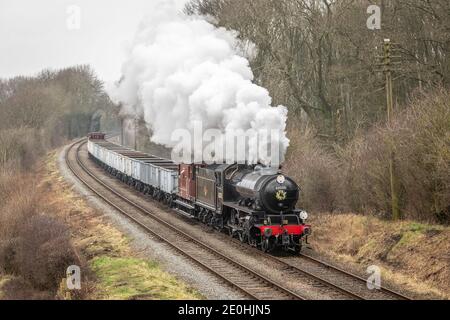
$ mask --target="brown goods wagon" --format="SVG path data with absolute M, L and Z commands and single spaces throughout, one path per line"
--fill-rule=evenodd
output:
M 88 134 L 88 138 L 94 140 L 104 140 L 105 138 L 105 133 L 97 132 L 92 132 Z
M 196 194 L 195 179 L 195 165 L 191 164 L 179 164 L 179 174 L 178 193 L 180 197 L 190 201 L 195 201 Z

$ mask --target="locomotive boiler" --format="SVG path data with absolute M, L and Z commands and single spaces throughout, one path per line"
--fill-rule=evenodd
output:
M 237 193 L 241 198 L 240 202 L 245 205 L 251 204 L 254 209 L 263 210 L 267 213 L 272 214 L 280 214 L 290 212 L 294 209 L 299 197 L 299 187 L 293 180 L 283 175 L 274 168 L 266 168 L 258 165 L 252 170 L 244 171 L 234 177 L 232 183 Z

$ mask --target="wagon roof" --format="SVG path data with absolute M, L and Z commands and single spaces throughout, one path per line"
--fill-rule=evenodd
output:
M 118 153 L 125 156 L 132 158 L 143 158 L 148 157 L 145 154 L 134 151 L 128 150 L 119 151 L 115 150 Z
M 153 164 L 162 167 L 166 169 L 174 170 L 178 168 L 176 164 L 172 161 L 170 159 L 166 159 L 142 152 L 138 151 L 118 145 L 108 141 L 101 141 L 95 143 L 109 150 L 111 150 L 119 154 L 135 160 L 140 161 L 146 163 Z

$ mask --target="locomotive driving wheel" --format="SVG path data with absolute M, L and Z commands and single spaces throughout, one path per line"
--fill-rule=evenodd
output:
M 242 243 L 246 243 L 248 241 L 248 237 L 245 233 L 241 231 L 241 232 L 238 233 L 240 242 Z
M 269 251 L 270 246 L 269 239 L 263 239 L 261 243 L 261 248 L 264 253 L 265 251 L 265 253 Z

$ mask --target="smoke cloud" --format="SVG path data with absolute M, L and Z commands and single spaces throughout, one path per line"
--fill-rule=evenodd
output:
M 216 129 L 223 135 L 215 141 L 225 146 L 227 138 L 234 132 L 249 132 L 245 155 L 241 154 L 238 159 L 223 154 L 224 161 L 257 162 L 274 165 L 284 160 L 284 155 L 289 143 L 286 134 L 287 109 L 283 106 L 271 107 L 271 98 L 267 90 L 253 83 L 253 74 L 248 61 L 241 49 L 243 45 L 237 38 L 235 33 L 216 27 L 201 17 L 185 16 L 180 9 L 183 2 L 169 1 L 156 1 L 155 8 L 150 16 L 143 21 L 130 48 L 129 56 L 121 68 L 123 76 L 119 84 L 113 89 L 112 98 L 122 104 L 122 113 L 132 116 L 137 115 L 144 119 L 150 132 L 152 141 L 172 148 L 177 145 L 172 136 L 174 131 L 182 129 L 193 134 L 194 123 L 201 123 L 203 130 Z M 268 155 L 277 145 L 278 161 Z

